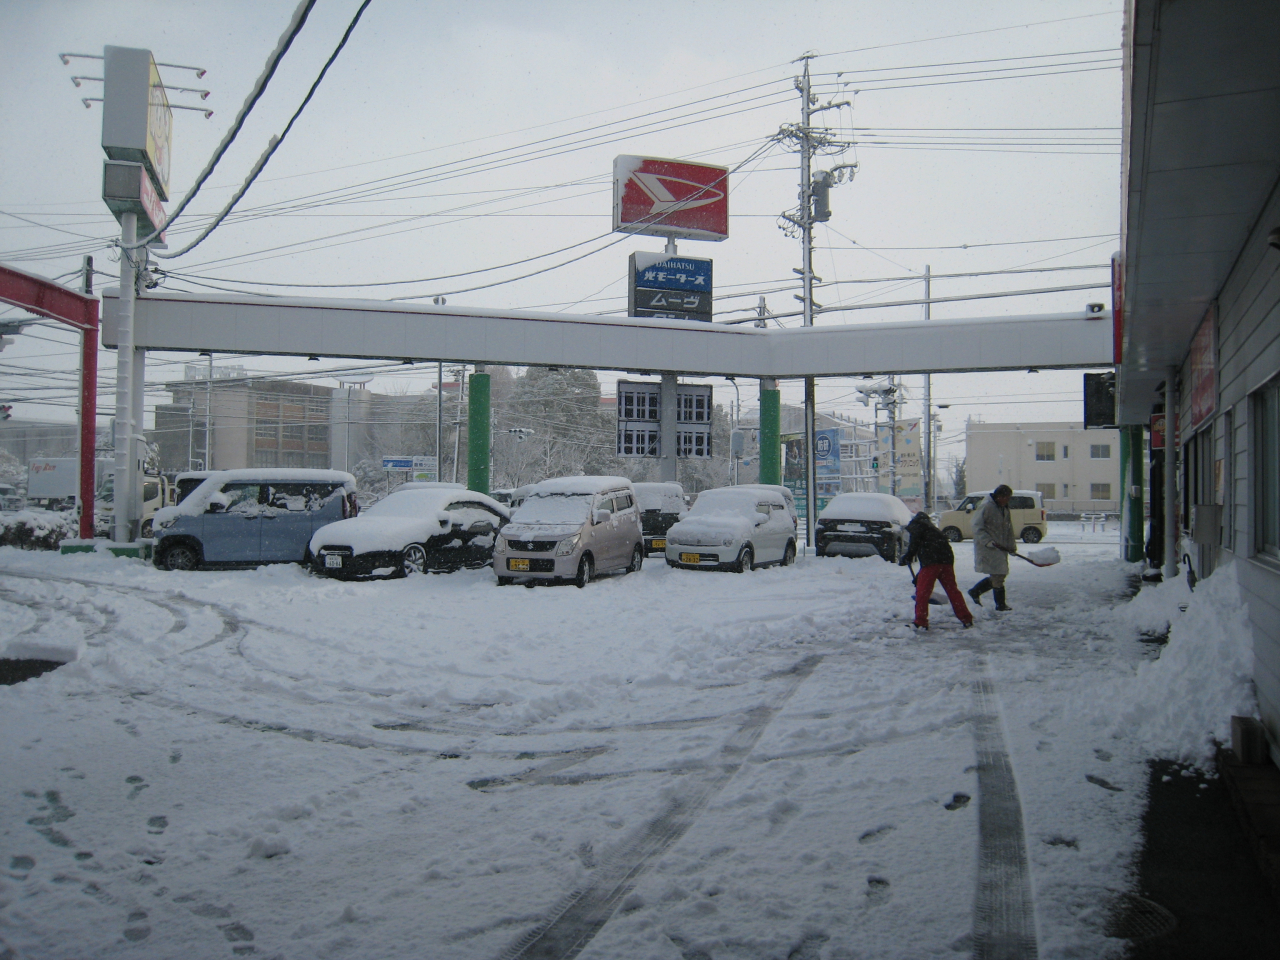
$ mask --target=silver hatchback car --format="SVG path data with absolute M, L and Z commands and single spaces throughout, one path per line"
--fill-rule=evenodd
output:
M 528 488 L 527 495 L 501 533 L 494 548 L 493 565 L 499 586 L 522 580 L 530 587 L 538 581 L 571 581 L 583 588 L 597 573 L 616 570 L 639 571 L 644 557 L 644 542 L 634 488 L 627 478 L 606 476 L 589 476 L 545 480 Z

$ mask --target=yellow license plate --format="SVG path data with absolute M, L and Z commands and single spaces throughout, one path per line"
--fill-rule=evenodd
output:
M 527 572 L 530 568 L 528 559 L 514 558 L 508 558 L 508 569 L 512 571 L 523 571 Z
M 666 549 L 666 540 L 664 539 L 655 538 L 652 542 L 653 549 Z
M 700 555 L 695 553 L 680 553 L 680 562 L 688 564 L 696 564 L 700 562 Z

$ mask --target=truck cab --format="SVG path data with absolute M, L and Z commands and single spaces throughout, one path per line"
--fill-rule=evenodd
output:
M 143 475 L 142 480 L 142 506 L 140 514 L 140 522 L 139 536 L 144 539 L 152 537 L 154 516 L 160 508 L 169 505 L 171 499 L 170 482 L 164 475 Z M 113 520 L 114 492 L 114 473 L 109 473 L 104 478 L 95 495 L 95 533 L 100 536 L 109 536 Z

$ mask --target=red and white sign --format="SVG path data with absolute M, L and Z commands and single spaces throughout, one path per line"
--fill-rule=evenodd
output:
M 613 230 L 617 232 L 713 241 L 720 241 L 728 238 L 728 168 L 671 160 L 622 155 L 614 159 L 614 181 Z
M 1192 433 L 1216 411 L 1216 369 L 1214 343 L 1214 335 L 1216 323 L 1216 311 L 1212 305 L 1202 320 L 1190 346 L 1189 365 L 1190 393 L 1190 414 L 1187 430 Z

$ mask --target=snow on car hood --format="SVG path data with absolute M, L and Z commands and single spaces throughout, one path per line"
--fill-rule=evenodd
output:
M 448 521 L 394 516 L 360 516 L 330 523 L 317 530 L 310 541 L 311 552 L 316 555 L 323 546 L 350 546 L 355 555 L 378 551 L 399 551 L 411 543 L 419 543 L 448 531 L 450 525 Z
M 818 515 L 819 520 L 879 521 L 902 524 L 910 522 L 912 515 L 910 509 L 897 497 L 886 494 L 859 492 L 839 495 L 832 499 Z

